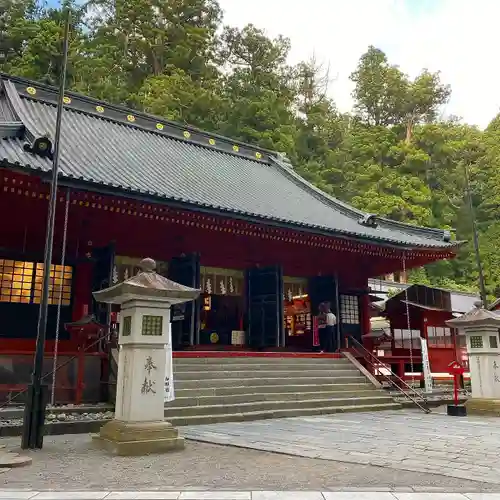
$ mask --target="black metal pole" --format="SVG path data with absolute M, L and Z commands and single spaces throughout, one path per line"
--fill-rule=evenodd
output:
M 45 412 L 45 407 L 47 403 L 47 387 L 42 385 L 44 351 L 46 335 L 50 278 L 51 273 L 52 255 L 56 206 L 60 147 L 61 125 L 65 90 L 70 20 L 71 15 L 67 8 L 64 31 L 62 61 L 54 142 L 54 148 L 52 174 L 48 212 L 45 245 L 43 275 L 43 285 L 38 320 L 36 346 L 31 384 L 28 389 L 28 397 L 25 405 L 21 448 L 26 449 L 43 448 L 43 432 Z
M 481 300 L 484 308 L 487 308 L 487 296 L 480 252 L 476 218 L 473 203 L 470 182 L 469 166 L 467 162 L 465 162 L 464 167 L 465 172 L 466 188 L 467 192 L 473 237 L 473 241 L 476 261 L 479 277 L 479 281 Z

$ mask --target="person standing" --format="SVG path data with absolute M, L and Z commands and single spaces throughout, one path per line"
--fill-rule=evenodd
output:
M 330 304 L 326 302 L 323 302 L 319 305 L 318 328 L 321 352 L 333 352 L 336 344 L 334 340 L 336 320 L 335 315 L 331 312 Z
M 335 333 L 336 317 L 331 310 L 330 304 L 326 302 L 324 306 L 325 314 L 325 325 L 324 329 L 325 345 L 325 352 L 333 352 L 337 350 L 338 346 L 336 346 L 337 342 L 336 343 Z
M 326 312 L 325 305 L 323 302 L 318 305 L 318 318 L 317 316 L 318 327 L 317 325 L 318 330 L 320 350 L 320 353 L 324 353 L 326 346 L 325 340 L 326 340 L 325 333 L 326 335 Z

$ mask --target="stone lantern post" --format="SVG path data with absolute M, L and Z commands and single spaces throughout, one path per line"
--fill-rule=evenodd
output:
M 198 297 L 200 291 L 182 285 L 165 278 L 155 272 L 156 264 L 153 259 L 143 259 L 140 264 L 142 270 L 135 276 L 109 288 L 93 293 L 95 299 L 100 302 L 121 305 L 119 340 L 120 352 L 118 363 L 117 390 L 114 419 L 103 426 L 99 435 L 94 436 L 94 440 L 108 451 L 120 455 L 140 455 L 166 452 L 184 447 L 184 439 L 179 437 L 177 429 L 164 420 L 164 395 L 166 383 L 165 376 L 171 372 L 172 362 L 170 319 L 170 309 L 172 305 L 193 300 Z
M 474 309 L 460 317 L 445 322 L 451 327 L 462 330 L 466 338 L 467 351 L 469 355 L 469 364 L 472 392 L 472 396 L 465 404 L 468 414 L 480 414 L 494 416 L 500 416 L 500 340 L 499 336 L 500 322 L 500 316 L 481 307 L 481 302 L 477 302 Z

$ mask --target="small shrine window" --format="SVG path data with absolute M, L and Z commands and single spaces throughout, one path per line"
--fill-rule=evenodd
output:
M 421 347 L 420 342 L 420 330 L 416 329 L 409 330 L 407 329 L 393 329 L 394 342 L 395 348 L 412 349 L 417 349 Z
M 0 259 L 0 302 L 35 304 L 39 304 L 41 300 L 43 284 L 43 264 L 34 262 L 30 262 L 6 259 Z M 71 302 L 72 278 L 73 270 L 71 266 L 52 265 L 49 280 L 49 290 L 48 305 L 58 305 L 60 293 L 61 295 L 61 306 L 69 306 Z
M 435 348 L 451 348 L 454 346 L 453 339 L 452 331 L 449 327 L 429 326 L 428 325 L 427 330 L 428 346 Z
M 360 318 L 359 297 L 355 295 L 340 295 L 340 319 L 342 323 L 347 324 L 360 324 Z

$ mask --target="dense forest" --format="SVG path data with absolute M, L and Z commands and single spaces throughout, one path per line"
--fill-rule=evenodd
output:
M 414 271 L 410 278 L 415 282 L 472 290 L 477 289 L 477 270 L 474 262 L 470 216 L 464 179 L 464 165 L 470 166 L 473 204 L 477 216 L 487 289 L 490 295 L 500 295 L 500 258 L 495 251 L 500 233 L 500 117 L 494 118 L 484 132 L 453 117 L 443 118 L 441 111 L 452 89 L 440 80 L 440 75 L 423 69 L 416 78 L 411 78 L 390 62 L 382 50 L 369 46 L 351 76 L 355 106 L 350 114 L 338 112 L 327 69 L 313 59 L 289 65 L 290 40 L 282 37 L 272 38 L 252 24 L 240 29 L 225 25 L 217 0 L 91 0 L 81 6 L 66 0 L 64 4 L 73 10 L 68 70 L 68 86 L 75 91 L 183 122 L 287 154 L 300 174 L 327 192 L 366 211 L 410 223 L 451 229 L 457 240 L 467 240 L 457 259 Z M 60 8 L 50 8 L 34 0 L 0 0 L 0 71 L 56 85 L 60 73 L 63 14 Z

